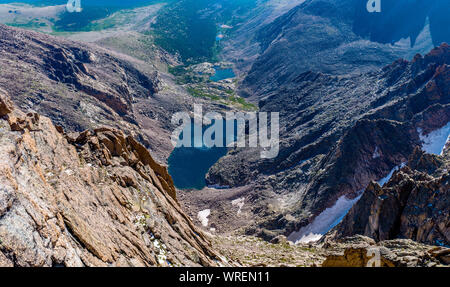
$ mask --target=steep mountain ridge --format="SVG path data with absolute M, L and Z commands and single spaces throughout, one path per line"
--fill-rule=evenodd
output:
M 179 206 L 172 181 L 165 168 L 155 162 L 147 149 L 130 136 L 125 136 L 121 131 L 105 128 L 73 134 L 65 134 L 62 128 L 53 125 L 51 120 L 36 113 L 24 113 L 14 108 L 11 101 L 4 91 L 0 91 L 0 266 L 210 266 L 226 264 L 212 248 L 210 242 L 185 214 Z
M 341 224 L 327 236 L 335 238 L 342 238 L 349 235 L 359 234 L 368 236 L 378 241 L 400 238 L 406 238 L 433 245 L 450 246 L 449 206 L 449 162 L 450 150 L 447 146 L 442 155 L 427 154 L 417 147 L 409 159 L 407 166 L 394 173 L 389 182 L 382 186 L 375 182 L 370 183 L 362 197 L 343 220 Z

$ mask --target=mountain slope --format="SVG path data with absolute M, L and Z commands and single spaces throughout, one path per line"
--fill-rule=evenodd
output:
M 416 146 L 422 145 L 421 133 L 426 135 L 444 126 L 450 121 L 449 112 L 450 95 L 449 90 L 449 75 L 450 47 L 444 44 L 423 57 L 419 55 L 412 61 L 399 60 L 379 71 L 360 75 L 342 77 L 306 72 L 278 91 L 270 94 L 266 100 L 260 103 L 260 110 L 265 112 L 280 111 L 280 155 L 272 160 L 261 160 L 257 149 L 234 149 L 211 168 L 207 176 L 208 184 L 233 187 L 230 191 L 221 191 L 221 206 L 227 206 L 225 194 L 229 193 L 229 201 L 243 196 L 251 210 L 246 210 L 259 216 L 259 222 L 248 231 L 272 238 L 278 233 L 287 235 L 308 225 L 325 210 L 332 207 L 340 198 L 349 200 L 356 199 L 372 180 L 379 180 L 387 176 L 393 168 L 406 162 Z M 208 204 L 219 206 L 211 199 Z
M 449 2 L 444 0 L 424 1 L 384 1 L 383 13 L 367 13 L 365 1 L 349 0 L 308 0 L 259 30 L 257 37 L 260 49 L 260 56 L 256 59 L 241 86 L 241 94 L 256 99 L 265 98 L 267 93 L 278 89 L 280 85 L 287 84 L 304 72 L 310 71 L 340 75 L 352 73 L 357 74 L 378 69 L 401 57 L 410 59 L 417 53 L 425 53 L 435 46 L 445 42 L 450 42 L 450 36 L 442 24 L 441 19 L 450 12 Z
M 155 70 L 152 65 L 125 55 L 119 54 L 92 44 L 83 44 L 30 31 L 0 25 L 0 87 L 8 91 L 13 101 L 24 111 L 35 111 L 49 117 L 57 124 L 64 127 L 68 131 L 77 131 L 104 126 L 119 128 L 133 135 L 146 145 L 160 161 L 165 161 L 172 148 L 170 141 L 171 124 L 170 117 L 173 113 L 189 109 L 193 99 L 187 93 L 173 84 L 171 78 Z
M 450 220 L 449 216 L 450 212 L 449 195 L 450 190 L 449 175 L 449 161 L 450 151 L 447 147 L 443 152 L 442 156 L 427 154 L 417 148 L 409 159 L 408 166 L 394 173 L 389 182 L 382 187 L 377 183 L 373 182 L 368 186 L 359 202 L 353 207 L 340 225 L 331 233 L 333 238 L 341 238 L 351 234 L 359 234 L 371 237 L 378 241 L 400 238 L 406 238 L 429 244 L 444 246 L 450 246 Z
M 157 164 L 146 149 L 133 138 L 117 130 L 104 128 L 75 134 L 66 135 L 61 128 L 53 125 L 51 120 L 36 113 L 25 114 L 14 108 L 5 91 L 0 91 L 0 266 L 200 266 L 220 265 L 222 260 L 212 249 L 208 240 L 179 207 L 172 181 L 165 168 Z

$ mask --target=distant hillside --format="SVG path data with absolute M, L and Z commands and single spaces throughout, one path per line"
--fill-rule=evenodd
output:
M 339 76 L 310 72 L 303 73 L 291 82 L 268 94 L 266 99 L 260 102 L 260 110 L 266 112 L 280 112 L 280 152 L 277 158 L 270 160 L 261 159 L 258 149 L 235 149 L 219 160 L 210 170 L 207 176 L 207 185 L 230 186 L 230 190 L 220 190 L 220 197 L 210 198 L 201 209 L 227 209 L 227 196 L 243 198 L 253 214 L 244 225 L 256 221 L 247 231 L 270 239 L 279 234 L 287 235 L 311 224 L 316 217 L 329 208 L 326 219 L 316 232 L 329 228 L 352 206 L 351 201 L 358 197 L 371 181 L 381 181 L 406 162 L 416 147 L 423 144 L 422 137 L 447 125 L 450 120 L 449 66 L 450 60 L 450 46 L 443 45 L 422 56 L 417 56 L 412 61 L 398 60 L 378 71 L 354 76 Z M 222 217 L 220 221 L 210 220 L 217 225 L 226 220 Z
M 260 98 L 307 71 L 322 72 L 339 75 L 352 73 L 356 74 L 378 69 L 399 58 L 412 59 L 416 53 L 424 53 L 443 42 L 450 42 L 450 36 L 445 19 L 450 13 L 449 1 L 443 0 L 421 1 L 383 1 L 383 11 L 379 13 L 368 13 L 365 6 L 366 1 L 350 0 L 308 0 L 259 30 L 258 35 L 259 53 L 242 85 L 242 95 Z

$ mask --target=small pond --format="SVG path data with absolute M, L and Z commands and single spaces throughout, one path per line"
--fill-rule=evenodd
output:
M 217 67 L 214 67 L 215 71 L 215 74 L 212 76 L 210 78 L 211 81 L 216 82 L 226 79 L 235 78 L 235 74 L 232 68 L 220 68 L 219 66 L 215 66 Z

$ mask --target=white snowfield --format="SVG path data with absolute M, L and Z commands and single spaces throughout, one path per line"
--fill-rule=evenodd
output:
M 210 209 L 206 209 L 199 212 L 198 213 L 197 217 L 198 219 L 204 227 L 207 227 L 208 225 L 209 220 L 208 217 L 209 216 L 211 212 Z
M 423 142 L 422 149 L 426 152 L 431 154 L 442 155 L 444 149 L 446 144 L 450 139 L 450 122 L 443 127 L 432 132 L 425 136 L 419 128 L 418 130 L 420 138 Z M 407 163 L 402 163 L 401 165 L 394 167 L 388 175 L 384 178 L 378 181 L 380 186 L 384 186 L 390 179 L 395 172 L 400 169 L 404 167 Z
M 383 178 L 378 181 L 378 184 L 382 187 L 390 180 L 394 173 L 402 168 L 406 165 L 406 163 L 402 163 L 402 164 L 397 166 L 393 168 L 387 176 Z
M 379 158 L 381 156 L 379 150 L 378 146 L 376 146 L 375 150 L 372 156 L 373 159 Z
M 339 224 L 352 207 L 360 198 L 362 194 L 354 199 L 348 199 L 345 195 L 340 197 L 336 202 L 334 206 L 326 209 L 314 219 L 312 223 L 300 229 L 299 231 L 291 233 L 288 237 L 288 240 L 297 243 L 307 243 L 315 241 L 318 241 L 321 237 L 338 224 Z
M 418 130 L 420 138 L 423 142 L 422 149 L 426 152 L 431 154 L 442 155 L 444 148 L 446 144 L 449 140 L 450 134 L 450 122 L 445 126 L 430 133 L 424 136 L 422 132 L 419 128 Z
M 292 233 L 288 236 L 288 240 L 297 243 L 305 243 L 314 242 L 320 240 L 326 233 L 339 224 L 352 207 L 361 197 L 363 192 L 361 192 L 361 195 L 354 199 L 348 199 L 345 195 L 340 197 L 333 207 L 326 209 L 313 220 L 313 222 L 297 231 Z M 445 126 L 426 135 L 423 135 L 422 131 L 418 129 L 420 138 L 423 142 L 422 148 L 425 152 L 433 154 L 442 155 L 446 143 L 450 141 L 450 122 Z M 391 178 L 395 172 L 405 166 L 407 163 L 403 163 L 393 168 L 387 176 L 379 180 L 378 183 L 382 186 L 386 184 Z M 376 159 L 379 155 L 379 150 L 377 146 L 372 157 Z
M 243 207 L 245 203 L 245 198 L 244 197 L 236 199 L 231 202 L 233 206 L 237 206 L 238 208 L 237 214 L 239 215 L 240 214 Z

